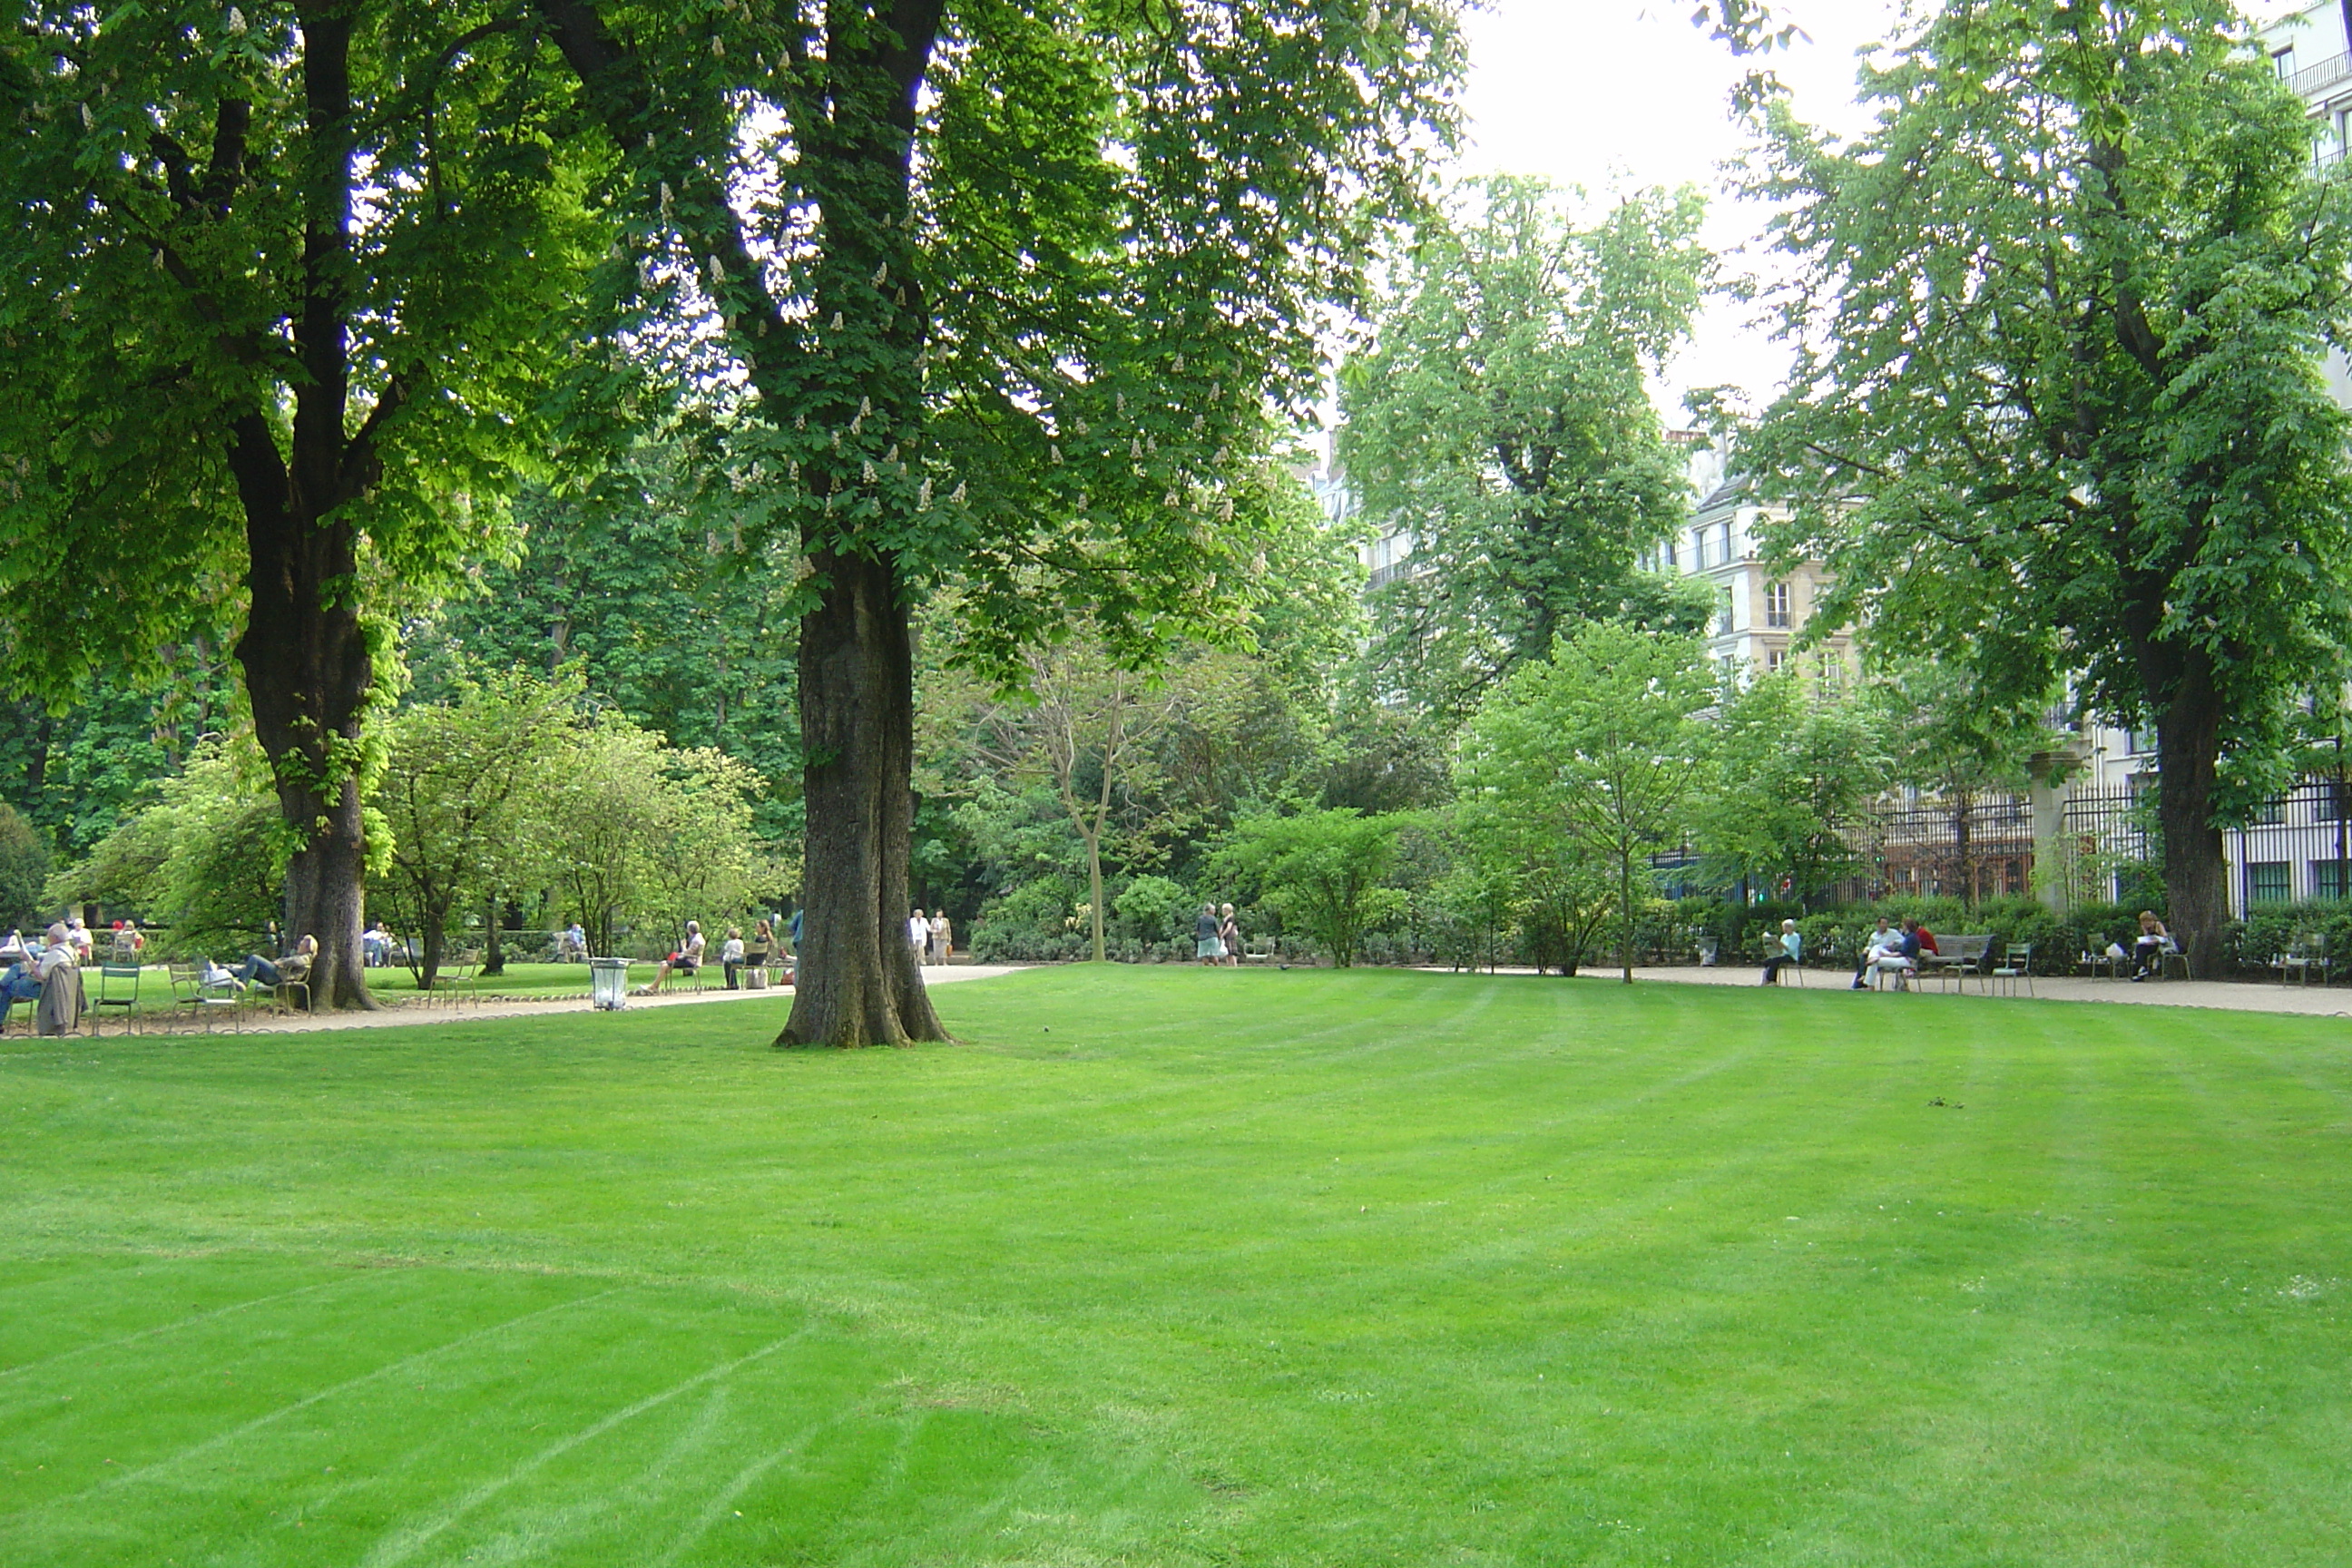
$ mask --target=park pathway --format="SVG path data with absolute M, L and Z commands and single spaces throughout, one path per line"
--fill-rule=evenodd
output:
M 569 994 L 542 999 L 524 995 L 489 996 L 477 1004 L 392 1006 L 377 1012 L 336 1013 L 320 1016 L 247 1016 L 241 1020 L 241 1033 L 301 1033 L 334 1030 L 459 1024 L 479 1020 L 544 1016 L 568 1013 L 586 1014 L 593 1011 L 585 994 Z M 630 995 L 625 1011 L 638 1012 L 698 1005 L 778 999 L 791 994 L 791 986 L 729 991 L 719 986 L 698 992 L 682 991 L 654 996 Z M 1020 966 L 972 964 L 926 967 L 923 976 L 927 986 L 992 978 L 1014 972 Z
M 2352 992 L 2329 987 L 2254 982 L 2153 981 L 2142 983 L 2098 978 L 2034 977 L 2031 994 L 2042 1000 L 2188 1007 L 2352 1017 Z M 1697 984 L 1759 986 L 1760 973 L 1756 965 L 1635 967 L 1636 980 Z M 1802 981 L 1808 989 L 1849 989 L 1852 978 L 1851 969 L 1807 966 Z M 1948 986 L 1932 984 L 1922 992 L 1860 994 L 1855 997 L 1909 1005 L 1916 1000 L 1931 1001 Z M 1982 980 L 1963 981 L 1968 995 L 1983 994 Z M 1615 975 L 1614 968 L 1588 967 L 1585 973 Z

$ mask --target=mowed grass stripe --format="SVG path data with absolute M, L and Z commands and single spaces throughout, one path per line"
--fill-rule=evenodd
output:
M 0 1172 L 0 1232 L 17 1258 L 218 1250 L 222 1279 L 405 1258 L 370 1312 L 272 1308 L 135 1342 L 26 1379 L 85 1410 L 0 1406 L 0 1461 L 53 1494 L 95 1484 L 129 1444 L 226 1430 L 399 1337 L 412 1310 L 467 1323 L 516 1291 L 633 1288 L 425 1381 L 383 1379 L 131 1487 L 8 1521 L 0 1557 L 113 1563 L 166 1542 L 245 1562 L 843 1563 L 2318 1563 L 2344 1535 L 2343 1294 L 2347 1060 L 2340 1024 L 2057 1004 L 1372 972 L 1346 974 L 1174 969 L 1041 972 L 940 994 L 962 1046 L 845 1055 L 769 1052 L 775 1004 L 185 1047 L 5 1052 L 20 1160 Z M 37 1292 L 59 1326 L 0 1339 L 0 1360 L 163 1322 L 173 1292 L 146 1263 Z M 612 1418 L 787 1332 L 793 1349 Z M 91 1399 L 99 1386 L 165 1389 L 190 1417 Z M 236 1344 L 241 1319 L 285 1337 Z

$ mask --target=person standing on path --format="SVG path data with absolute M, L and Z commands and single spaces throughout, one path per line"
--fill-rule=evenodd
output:
M 926 964 L 930 939 L 930 927 L 925 913 L 919 907 L 912 911 L 908 923 L 908 941 L 918 965 Z
M 1242 936 L 1238 929 L 1234 908 L 1230 902 L 1222 905 L 1218 934 L 1224 963 L 1228 966 L 1238 966 L 1243 950 Z
M 1202 967 L 1213 967 L 1223 955 L 1223 943 L 1219 934 L 1220 925 L 1216 906 L 1204 902 L 1196 920 L 1196 960 Z
M 945 907 L 938 907 L 934 911 L 929 923 L 930 963 L 942 967 L 948 963 L 951 955 L 951 923 Z

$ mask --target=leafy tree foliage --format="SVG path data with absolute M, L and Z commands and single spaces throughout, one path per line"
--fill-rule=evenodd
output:
M 280 894 L 295 843 L 273 797 L 268 765 L 249 734 L 240 732 L 199 742 L 183 772 L 156 781 L 152 803 L 125 818 L 82 858 L 53 876 L 47 890 L 51 903 L 98 902 L 126 910 L 168 929 L 173 952 L 238 957 L 258 946 L 281 912 Z
M 1896 778 L 1917 783 L 1914 774 L 1894 773 L 1874 714 L 1863 702 L 1813 689 L 1790 668 L 1729 693 L 1707 731 L 1712 787 L 1696 802 L 1691 820 L 1710 881 L 1723 887 L 1753 878 L 1778 898 L 1808 902 L 1861 868 L 1857 848 L 1867 806 Z
M 1696 638 L 1660 635 L 1619 622 L 1594 622 L 1557 644 L 1549 658 L 1523 665 L 1496 689 L 1465 728 L 1461 750 L 1465 797 L 1554 839 L 1562 879 L 1580 858 L 1601 863 L 1614 886 L 1622 977 L 1630 984 L 1639 895 L 1650 892 L 1650 857 L 1676 846 L 1701 780 L 1703 740 L 1695 715 L 1716 697 L 1710 668 Z
M 512 470 L 546 449 L 553 426 L 550 385 L 576 357 L 575 295 L 610 241 L 595 201 L 611 155 L 580 136 L 523 16 L 420 0 L 165 0 L 109 8 L 33 0 L 0 44 L 0 76 L 16 138 L 0 168 L 1 518 L 12 544 L 0 564 L 0 674 L 19 691 L 62 702 L 100 669 L 155 672 L 154 649 L 225 616 L 235 619 L 251 712 L 296 848 L 289 870 L 289 921 L 320 938 L 313 984 L 322 1004 L 364 1004 L 358 936 L 363 875 L 363 716 L 377 695 L 379 639 L 366 614 L 382 584 L 426 582 L 479 549 Z
M 152 780 L 180 769 L 202 736 L 225 732 L 237 721 L 238 700 L 232 673 L 217 643 L 199 636 L 164 652 L 171 672 L 155 689 L 113 672 L 89 679 L 68 705 L 55 710 L 39 699 L 0 701 L 0 799 L 16 806 L 67 856 L 84 853 L 141 805 Z
M 798 648 L 808 845 L 806 963 L 783 1043 L 858 1044 L 940 1034 L 899 926 L 908 904 L 914 707 L 910 607 L 942 574 L 960 577 L 1001 675 L 1012 675 L 1015 652 L 1085 612 L 1127 656 L 1210 622 L 1255 550 L 1245 501 L 1229 481 L 1268 442 L 1268 406 L 1300 408 L 1316 392 L 1318 307 L 1356 293 L 1356 261 L 1373 221 L 1404 207 L 1461 62 L 1452 0 L 1089 3 L 769 0 L 699 9 L 688 26 L 666 0 L 533 0 L 634 183 L 648 275 L 708 320 L 748 383 L 746 408 L 768 430 L 777 527 L 793 536 L 811 570 Z M 765 142 L 745 150 L 746 106 Z
M 384 900 L 398 929 L 414 939 L 415 969 L 420 987 L 430 988 L 443 962 L 453 921 L 470 908 L 525 885 L 531 867 L 536 794 L 548 788 L 551 762 L 571 723 L 578 692 L 577 682 L 550 684 L 524 672 L 491 676 L 448 703 L 412 707 L 387 725 L 385 766 L 372 798 L 385 831 Z
M 520 549 L 515 561 L 487 563 L 469 577 L 466 593 L 414 623 L 405 636 L 419 697 L 454 691 L 466 667 L 575 669 L 590 696 L 681 747 L 719 748 L 759 774 L 754 814 L 761 838 L 798 837 L 800 751 L 793 693 L 797 616 L 789 563 L 749 553 L 736 537 L 746 504 L 724 433 L 676 426 L 643 441 L 585 482 L 562 489 L 530 486 L 516 500 Z
M 1339 453 L 1370 514 L 1412 531 L 1413 568 L 1378 595 L 1379 668 L 1385 680 L 1428 710 L 1457 720 L 1517 664 L 1548 657 L 1555 637 L 1591 619 L 1630 616 L 1684 630 L 1699 630 L 1712 606 L 1681 585 L 1638 571 L 1637 557 L 1684 521 L 1689 501 L 1681 459 L 1667 441 L 1646 382 L 1687 334 L 1711 261 L 1696 239 L 1702 206 L 1695 192 L 1642 191 L 1588 221 L 1572 200 L 1538 181 L 1499 177 L 1465 187 L 1457 218 L 1418 235 L 1392 299 L 1379 310 L 1373 342 L 1343 371 Z
M 45 901 L 44 888 L 49 866 L 49 849 L 36 827 L 13 807 L 0 803 L 0 930 L 21 929 L 36 924 Z
M 595 952 L 614 954 L 622 924 L 644 919 L 677 939 L 689 918 L 711 925 L 746 912 L 749 900 L 774 879 L 752 835 L 750 806 L 752 781 L 743 765 L 708 749 L 672 749 L 655 734 L 610 711 L 569 731 L 551 751 L 541 783 L 530 792 L 528 840 L 536 853 L 532 883 L 551 889 L 556 909 L 581 921 Z
M 2042 0 L 1955 0 L 1862 79 L 1877 124 L 1853 143 L 1836 143 L 1773 108 L 1758 191 L 1788 204 L 1780 241 L 1802 271 L 1780 302 L 1800 351 L 1790 387 L 1742 449 L 1781 493 L 1808 502 L 1775 546 L 1783 556 L 1824 555 L 1838 580 L 1823 613 L 1861 620 L 1884 647 L 1931 651 L 1997 698 L 2047 690 L 2072 671 L 2095 709 L 2158 736 L 2163 851 L 2172 925 L 2203 971 L 2218 963 L 2227 907 L 2220 824 L 2239 808 L 2223 764 L 2244 764 L 2251 784 L 2271 771 L 2291 731 L 2292 699 L 2352 635 L 2352 482 L 2344 461 L 2347 426 L 2322 384 L 2321 354 L 2346 337 L 2352 237 L 2343 181 L 2313 179 L 2305 109 L 2245 40 L 2237 13 L 2211 0 L 2095 7 Z
M 1216 869 L 1296 929 L 1311 936 L 1338 968 L 1352 967 L 1365 934 L 1404 911 L 1407 895 L 1389 883 L 1404 817 L 1366 816 L 1349 807 L 1244 818 L 1236 824 L 1216 858 Z

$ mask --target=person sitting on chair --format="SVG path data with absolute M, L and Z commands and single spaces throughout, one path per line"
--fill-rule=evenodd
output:
M 740 977 L 746 957 L 746 948 L 739 928 L 730 928 L 721 950 L 720 959 L 726 989 L 734 990 L 741 988 Z
M 1922 951 L 1921 929 L 1916 921 L 1906 919 L 1902 923 L 1902 931 L 1893 948 L 1883 953 L 1874 965 L 1878 972 L 1893 976 L 1893 990 L 1908 991 L 1908 978 L 1916 970 L 1919 954 Z
M 2138 915 L 2139 933 L 2135 942 L 2133 952 L 2134 972 L 2130 977 L 2133 982 L 2147 979 L 2151 973 L 2161 973 L 2163 957 L 2172 947 L 2172 940 L 2165 924 L 2150 910 L 2143 910 Z
M 318 941 L 314 935 L 305 935 L 299 942 L 293 953 L 275 963 L 258 954 L 249 954 L 242 963 L 230 966 L 229 973 L 243 987 L 257 984 L 273 988 L 284 983 L 305 981 L 318 950 Z
M 1875 928 L 1869 937 L 1854 974 L 1852 988 L 1857 990 L 1867 989 L 1868 974 L 1880 959 L 1891 952 L 1899 951 L 1901 937 L 1888 918 L 1883 915 L 1877 918 Z
M 0 979 L 0 994 L 9 1001 L 37 1001 L 43 984 L 61 966 L 74 962 L 73 950 L 63 925 L 52 925 L 37 952 L 26 952 L 20 941 L 16 948 L 16 960 Z
M 702 963 L 707 943 L 698 921 L 688 921 L 686 927 L 688 937 L 684 946 L 666 958 L 657 970 L 655 980 L 639 994 L 651 994 L 660 992 L 674 973 L 695 975 Z
M 1761 984 L 1779 984 L 1780 969 L 1801 962 L 1802 939 L 1794 920 L 1783 919 L 1775 950 L 1764 963 Z

